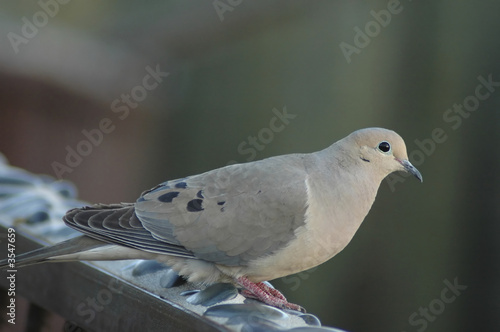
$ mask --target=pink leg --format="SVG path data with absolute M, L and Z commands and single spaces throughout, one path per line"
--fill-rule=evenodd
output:
M 284 296 L 277 290 L 261 282 L 257 283 L 253 283 L 245 277 L 241 277 L 237 279 L 238 284 L 239 284 L 246 289 L 242 293 L 244 296 L 254 298 L 263 302 L 269 305 L 284 309 L 290 309 L 305 312 L 303 308 L 298 305 L 288 302 Z
M 256 283 L 256 285 L 271 295 L 280 299 L 286 301 L 286 299 L 284 295 L 281 292 L 274 288 L 269 286 L 262 282 L 258 282 L 260 283 Z

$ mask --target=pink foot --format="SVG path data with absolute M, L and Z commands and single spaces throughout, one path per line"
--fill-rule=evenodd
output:
M 305 312 L 305 309 L 298 305 L 297 304 L 289 303 L 283 295 L 282 293 L 275 289 L 266 285 L 266 284 L 261 282 L 255 283 L 252 282 L 245 277 L 241 277 L 236 280 L 244 289 L 241 294 L 246 297 L 253 298 L 258 300 L 266 304 L 280 308 L 285 309 L 297 310 L 298 311 Z

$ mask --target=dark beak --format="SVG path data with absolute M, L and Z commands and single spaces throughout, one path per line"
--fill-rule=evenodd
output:
M 423 179 L 421 173 L 407 160 L 403 160 L 399 162 L 403 165 L 403 166 L 406 172 L 407 172 L 413 175 L 422 182 L 423 182 Z

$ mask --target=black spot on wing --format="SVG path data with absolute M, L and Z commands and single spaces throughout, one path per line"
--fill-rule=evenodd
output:
M 198 192 L 196 196 L 199 198 L 204 198 L 203 193 L 203 191 L 201 190 L 199 191 Z
M 202 206 L 202 204 L 203 200 L 199 199 L 193 199 L 187 203 L 187 211 L 192 212 L 198 212 L 204 210 Z
M 221 201 L 221 202 L 216 203 L 221 206 L 225 204 L 225 201 Z
M 158 200 L 162 202 L 169 203 L 171 203 L 173 199 L 177 197 L 179 194 L 179 192 L 177 191 L 173 191 L 164 194 L 158 197 Z
M 187 187 L 187 183 L 185 182 L 180 182 L 175 184 L 175 188 L 180 188 L 185 189 Z

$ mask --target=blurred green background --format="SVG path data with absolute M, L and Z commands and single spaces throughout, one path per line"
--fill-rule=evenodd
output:
M 322 320 L 323 324 L 354 331 L 497 331 L 500 308 L 500 203 L 499 170 L 500 89 L 499 2 L 495 1 L 277 1 L 223 0 L 209 1 L 54 1 L 4 1 L 0 10 L 0 151 L 15 165 L 36 173 L 45 173 L 73 181 L 79 188 L 81 198 L 90 202 L 134 201 L 141 191 L 165 180 L 191 175 L 228 164 L 295 152 L 309 152 L 321 149 L 361 127 L 378 126 L 394 129 L 405 138 L 411 159 L 423 174 L 424 184 L 409 178 L 391 185 L 384 180 L 375 205 L 350 245 L 336 257 L 316 269 L 273 282 L 293 302 L 299 303 Z M 269 135 L 270 120 L 285 109 L 291 115 L 283 130 Z M 442 291 L 448 287 L 445 280 L 468 287 L 457 291 Z M 94 143 L 86 145 L 84 130 L 94 134 Z M 95 133 L 104 118 L 108 133 Z M 69 151 L 83 152 L 84 156 L 67 159 Z M 144 80 L 151 71 L 161 72 L 157 78 Z M 431 143 L 434 130 L 443 133 Z M 257 137 L 257 145 L 253 146 L 249 137 Z M 478 77 L 493 81 L 486 86 Z

